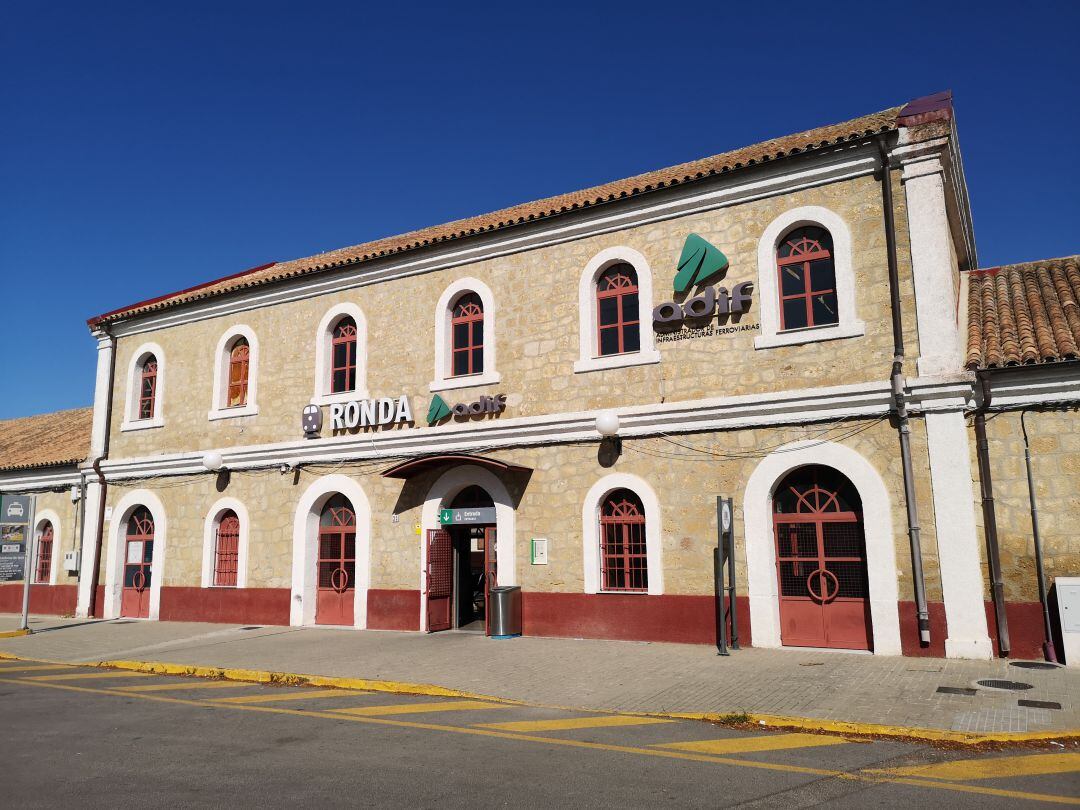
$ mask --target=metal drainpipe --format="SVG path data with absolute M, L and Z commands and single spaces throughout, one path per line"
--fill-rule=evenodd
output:
M 982 401 L 974 416 L 979 474 L 985 538 L 998 641 L 999 653 L 1002 657 L 1007 657 L 1011 651 L 1000 560 L 998 532 L 986 427 L 986 413 L 990 405 L 992 393 L 988 378 L 984 374 L 976 372 L 982 396 Z
M 107 491 L 107 485 L 100 465 L 108 456 L 111 427 L 112 408 L 116 354 L 117 348 L 115 338 L 109 334 L 107 327 L 102 324 L 102 329 L 113 341 L 108 378 L 109 382 L 106 400 L 106 416 L 102 452 L 91 464 L 98 479 L 99 487 L 98 509 L 95 533 L 96 539 L 87 618 L 96 618 L 95 612 L 96 592 L 99 577 L 103 543 L 104 521 L 104 514 Z
M 880 157 L 880 168 L 887 252 L 894 353 L 890 379 L 895 412 L 898 424 L 910 549 L 912 560 L 912 575 L 920 642 L 926 646 L 931 640 L 921 549 L 921 539 L 911 457 L 909 421 L 904 392 L 903 364 L 905 359 L 900 292 L 897 262 L 894 212 L 888 151 L 883 135 L 876 139 Z
M 1039 531 L 1037 509 L 1033 480 L 1031 456 L 1025 419 L 1029 409 L 1025 408 L 1021 412 L 1021 425 L 1025 448 L 1025 458 L 1029 495 L 1031 520 L 1035 553 L 1037 578 L 1044 623 L 1044 639 L 1043 648 L 1045 657 L 1049 662 L 1058 663 L 1053 639 L 1044 574 L 1041 541 Z

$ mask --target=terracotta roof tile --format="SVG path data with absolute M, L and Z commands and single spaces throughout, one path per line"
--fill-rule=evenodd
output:
M 1080 256 L 1065 257 L 973 271 L 969 275 L 967 367 L 971 369 L 1004 367 L 1080 359 Z
M 0 421 L 0 470 L 7 471 L 45 467 L 74 465 L 86 459 L 89 454 L 93 408 L 83 408 Z
M 90 326 L 172 307 L 268 283 L 372 260 L 427 246 L 509 227 L 603 204 L 651 191 L 695 181 L 884 132 L 892 131 L 905 124 L 900 117 L 908 106 L 890 109 L 844 122 L 770 140 L 751 146 L 575 192 L 523 204 L 474 217 L 286 262 L 266 265 L 192 288 L 128 306 L 90 319 Z M 933 98 L 930 106 L 951 111 L 951 96 L 944 100 Z

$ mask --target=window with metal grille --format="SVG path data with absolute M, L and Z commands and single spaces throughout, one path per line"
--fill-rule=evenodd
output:
M 601 562 L 602 586 L 604 591 L 622 591 L 645 592 L 648 587 L 646 536 L 646 522 L 644 508 L 639 497 L 627 489 L 618 489 L 606 496 L 602 503 L 600 513 Z
M 357 327 L 353 318 L 348 316 L 341 319 L 334 328 L 332 335 L 332 352 L 331 393 L 337 393 L 354 391 L 356 387 L 357 345 Z
M 782 239 L 777 251 L 777 265 L 780 306 L 780 331 L 837 324 L 839 320 L 832 238 L 826 229 L 814 226 L 794 229 Z
M 227 407 L 239 407 L 247 404 L 250 355 L 250 348 L 246 338 L 240 337 L 234 344 L 230 351 L 229 358 L 228 392 Z
M 599 276 L 596 286 L 597 324 L 597 350 L 599 357 L 637 352 L 640 348 L 640 330 L 638 277 L 635 270 L 629 263 L 618 263 L 608 268 Z
M 138 419 L 151 419 L 154 415 L 157 384 L 157 376 L 158 364 L 155 355 L 148 355 L 142 365 L 140 372 L 140 388 L 138 406 Z
M 235 512 L 229 510 L 223 513 L 218 524 L 215 548 L 215 563 L 213 584 L 217 586 L 235 587 L 237 583 L 239 541 L 240 524 L 239 519 Z
M 460 297 L 453 307 L 451 321 L 452 351 L 451 375 L 455 377 L 482 373 L 484 369 L 484 315 L 482 301 L 476 293 L 470 292 Z
M 332 497 L 323 509 L 320 516 L 318 570 L 318 588 L 322 590 L 331 590 L 341 593 L 354 587 L 355 583 L 355 557 L 356 523 L 355 513 L 348 499 L 340 494 Z
M 51 574 L 54 534 L 54 530 L 51 521 L 45 521 L 42 525 L 41 532 L 37 546 L 37 556 L 34 580 L 35 584 L 49 584 Z

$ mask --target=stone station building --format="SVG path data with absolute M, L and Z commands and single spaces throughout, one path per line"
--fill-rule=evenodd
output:
M 82 615 L 427 631 L 484 630 L 491 585 L 521 586 L 524 634 L 713 643 L 716 638 L 713 559 L 719 496 L 733 498 L 740 636 L 743 644 L 843 648 L 895 654 L 990 658 L 1003 625 L 996 618 L 974 419 L 983 408 L 994 484 L 1003 615 L 1013 630 L 1002 652 L 1035 656 L 1044 638 L 1017 447 L 1019 409 L 1040 406 L 1027 420 L 1036 450 L 1048 569 L 1052 576 L 1080 572 L 1080 550 L 1066 528 L 1080 517 L 1080 448 L 1071 440 L 1074 412 L 1044 407 L 1078 400 L 1076 260 L 979 272 L 951 96 L 942 93 L 876 114 L 586 190 L 300 260 L 271 264 L 90 319 L 99 348 L 89 461 L 76 472 L 83 501 L 78 610 Z M 1042 303 L 986 280 L 1012 275 L 1039 292 Z M 1020 308 L 1033 324 L 1013 341 Z

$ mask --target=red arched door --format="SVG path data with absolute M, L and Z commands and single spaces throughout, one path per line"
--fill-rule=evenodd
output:
M 121 616 L 141 618 L 147 618 L 149 614 L 154 536 L 154 523 L 151 513 L 144 507 L 138 507 L 130 517 L 127 526 L 121 608 Z
M 329 500 L 321 513 L 318 542 L 316 624 L 353 626 L 354 621 L 356 517 L 350 502 L 342 495 L 335 495 Z
M 798 469 L 787 476 L 779 485 L 774 496 L 774 520 L 782 643 L 786 645 L 851 649 L 871 649 L 872 639 L 861 501 L 853 485 L 843 476 L 831 468 L 815 465 Z

